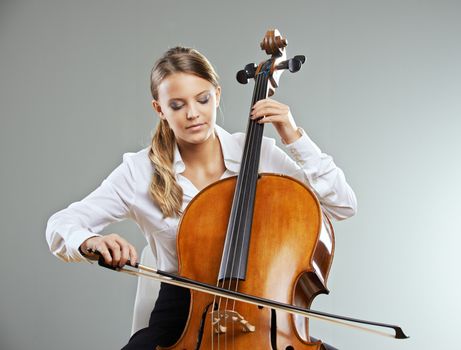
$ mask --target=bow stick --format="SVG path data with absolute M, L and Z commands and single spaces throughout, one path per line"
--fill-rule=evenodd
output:
M 98 263 L 101 266 L 119 272 L 121 272 L 136 276 L 142 276 L 170 284 L 230 299 L 248 303 L 258 306 L 265 306 L 277 310 L 284 311 L 289 313 L 350 327 L 397 339 L 404 339 L 409 338 L 403 331 L 401 327 L 389 324 L 364 320 L 318 311 L 308 308 L 304 308 L 238 292 L 225 289 L 186 278 L 181 276 L 156 269 L 137 263 L 132 267 L 130 261 L 123 267 L 114 267 L 105 263 L 103 258 L 98 251 L 90 251 L 99 256 Z M 390 334 L 379 330 L 363 326 L 364 325 L 394 330 L 394 334 Z

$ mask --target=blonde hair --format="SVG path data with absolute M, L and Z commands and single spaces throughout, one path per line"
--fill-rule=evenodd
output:
M 165 217 L 180 216 L 183 198 L 183 193 L 182 189 L 177 182 L 173 167 L 174 155 L 176 144 L 175 136 L 167 122 L 168 121 L 161 119 L 153 136 L 148 156 L 154 167 L 154 172 L 150 186 L 149 192 L 151 197 L 159 207 Z M 158 88 L 162 81 L 173 73 L 186 73 L 195 75 L 208 81 L 216 87 L 218 87 L 218 76 L 209 61 L 201 53 L 194 49 L 183 47 L 174 47 L 166 52 L 155 64 L 151 72 L 150 80 L 151 92 L 154 100 L 158 100 Z

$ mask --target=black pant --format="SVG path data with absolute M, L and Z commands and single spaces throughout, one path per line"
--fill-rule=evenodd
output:
M 154 350 L 158 345 L 163 346 L 168 346 L 174 344 L 179 338 L 185 326 L 187 319 L 190 301 L 190 293 L 188 289 L 183 288 L 163 283 L 161 283 L 159 294 L 153 310 L 151 314 L 148 327 L 144 328 L 133 334 L 128 343 L 122 350 Z
M 190 301 L 190 294 L 188 289 L 183 288 L 163 283 L 161 283 L 159 295 L 151 314 L 148 327 L 140 330 L 133 335 L 126 346 L 121 350 L 153 350 L 158 346 L 169 346 L 175 343 L 181 335 L 187 320 Z M 338 350 L 329 345 L 324 344 L 326 350 Z

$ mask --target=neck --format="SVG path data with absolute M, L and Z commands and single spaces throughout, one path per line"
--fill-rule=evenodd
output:
M 208 140 L 200 144 L 184 144 L 178 141 L 178 147 L 181 154 L 182 159 L 186 166 L 186 168 L 209 167 L 217 163 L 217 159 L 222 158 L 220 144 L 218 137 L 213 133 Z

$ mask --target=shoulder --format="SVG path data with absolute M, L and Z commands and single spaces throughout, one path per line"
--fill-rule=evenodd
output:
M 150 146 L 148 146 L 138 151 L 132 152 L 125 152 L 122 157 L 123 163 L 127 163 L 130 166 L 136 166 L 136 167 L 145 165 L 145 164 L 150 162 L 149 156 Z
M 140 150 L 133 152 L 128 152 L 124 153 L 122 157 L 123 163 L 128 169 L 131 173 L 132 177 L 146 177 L 150 178 L 153 170 L 153 165 L 149 158 L 150 146 L 148 146 Z
M 142 162 L 148 159 L 148 154 L 150 150 L 150 146 L 148 146 L 140 150 L 133 152 L 127 152 L 123 154 L 123 161 Z

